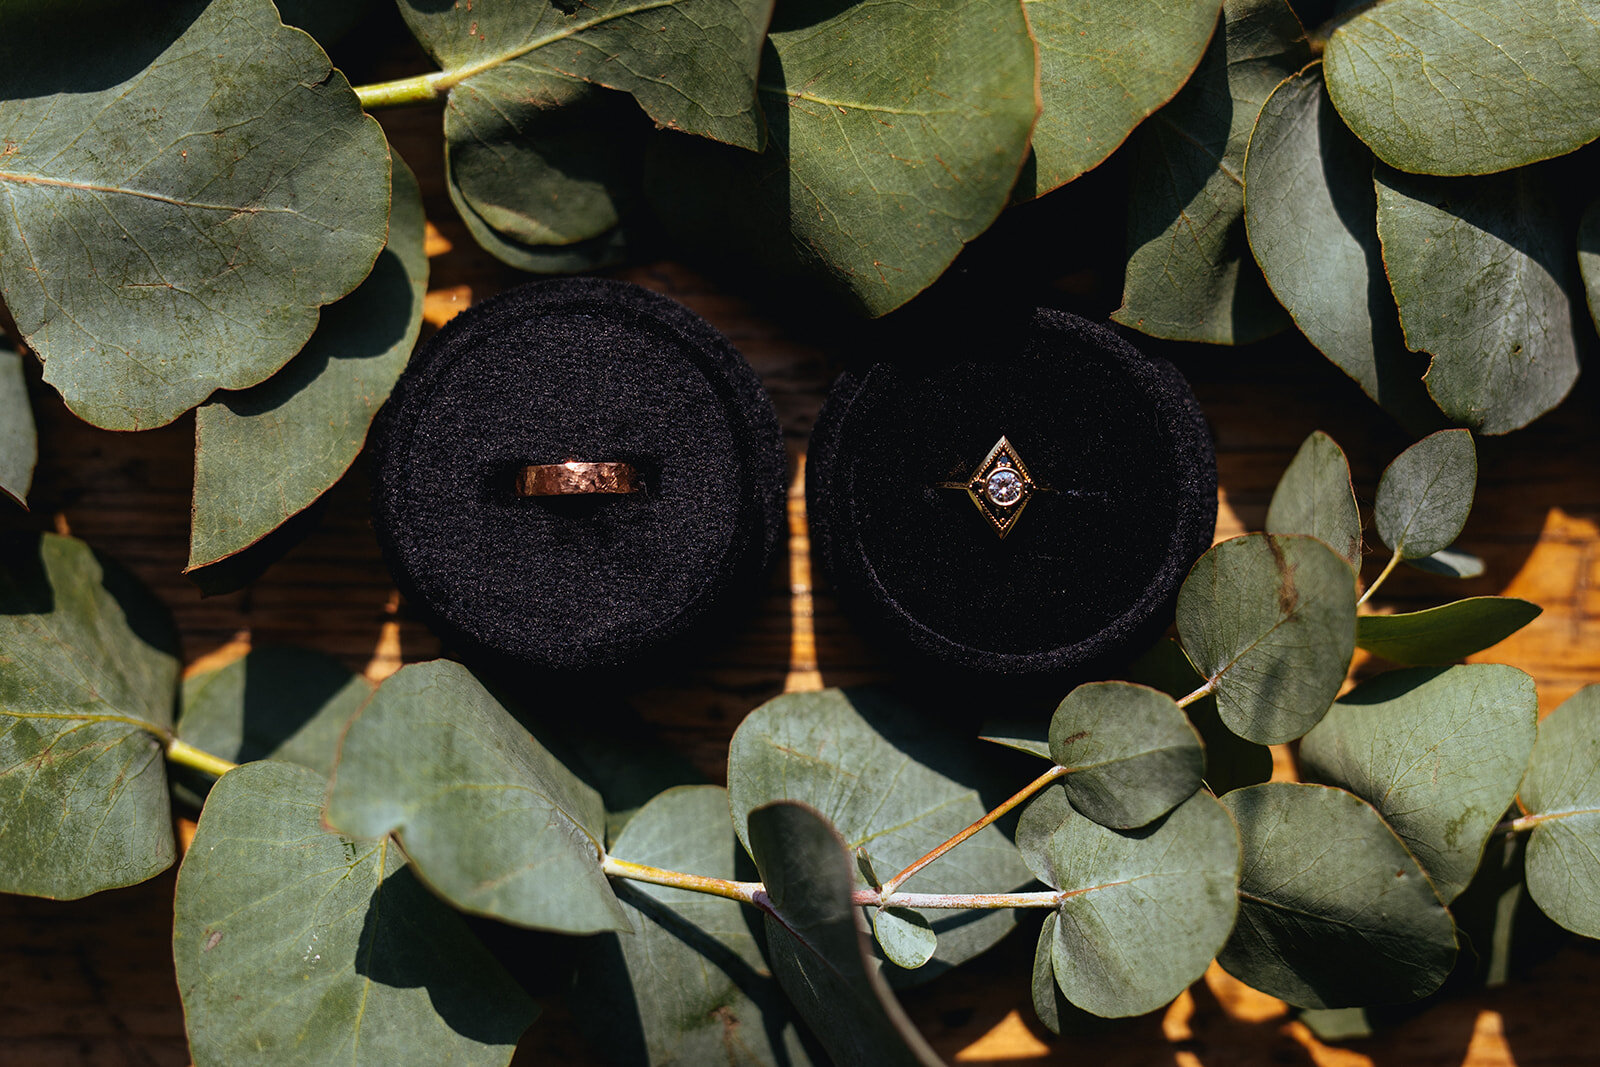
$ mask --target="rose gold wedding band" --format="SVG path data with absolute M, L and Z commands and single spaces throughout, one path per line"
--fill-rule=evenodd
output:
M 518 470 L 515 485 L 517 496 L 545 496 L 591 494 L 625 494 L 641 491 L 642 485 L 638 473 L 630 464 L 623 462 L 587 462 L 570 461 L 562 463 L 524 466 Z

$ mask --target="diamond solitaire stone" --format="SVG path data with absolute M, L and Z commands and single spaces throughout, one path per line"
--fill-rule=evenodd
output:
M 996 469 L 988 475 L 985 485 L 985 493 L 991 503 L 1003 507 L 1009 507 L 1019 502 L 1025 493 L 1022 479 L 1015 470 L 1006 465 Z
M 1046 488 L 1035 483 L 1015 448 L 1006 437 L 1002 436 L 964 483 L 939 483 L 943 488 L 964 489 L 972 502 L 997 534 L 1003 538 L 1009 533 L 1034 494 Z

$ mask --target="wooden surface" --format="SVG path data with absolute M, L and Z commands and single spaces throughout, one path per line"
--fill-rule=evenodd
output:
M 299 643 L 325 649 L 374 679 L 439 652 L 436 640 L 408 615 L 385 571 L 369 527 L 364 460 L 330 493 L 320 525 L 255 585 L 239 593 L 202 600 L 184 578 L 192 462 L 193 419 L 135 436 L 96 431 L 71 417 L 33 372 L 42 453 L 29 516 L 4 515 L 5 526 L 35 525 L 81 536 L 131 566 L 174 609 L 189 666 L 239 654 L 252 644 Z M 1157 1064 L 1469 1064 L 1473 1066 L 1596 1063 L 1600 1029 L 1589 1000 L 1600 987 L 1600 951 L 1592 944 L 1569 946 L 1506 989 L 1453 998 L 1374 1038 L 1333 1048 L 1319 1043 L 1279 1003 L 1242 989 L 1215 969 L 1165 1012 L 1064 1043 L 1033 1022 L 1027 991 L 1031 939 L 1022 933 L 979 961 L 904 997 L 911 1015 L 941 1053 L 955 1062 Z M 726 333 L 760 373 L 778 407 L 792 457 L 791 540 L 757 612 L 736 638 L 704 647 L 629 690 L 628 701 L 713 780 L 722 780 L 727 739 L 744 713 L 780 691 L 882 678 L 888 672 L 853 632 L 809 562 L 801 485 L 804 443 L 837 362 L 840 339 L 778 305 L 739 295 L 681 265 L 661 261 L 616 273 L 683 301 Z M 1477 658 L 1510 662 L 1534 675 L 1544 712 L 1600 675 L 1600 441 L 1593 387 L 1583 387 L 1561 410 L 1511 438 L 1481 441 L 1480 497 L 1461 543 L 1489 562 L 1486 577 L 1461 584 L 1401 570 L 1376 600 L 1377 610 L 1405 609 L 1468 594 L 1505 592 L 1538 601 L 1546 612 L 1525 631 Z M 0 897 L 0 1065 L 183 1064 L 188 1059 L 170 957 L 171 872 L 142 886 L 71 903 Z M 1272 486 L 1305 434 L 1320 427 L 1347 447 L 1366 515 L 1381 466 L 1407 442 L 1348 381 L 1300 343 L 1283 339 L 1246 349 L 1162 348 L 1188 375 L 1216 431 L 1221 488 L 1218 539 L 1260 527 Z M 477 299 L 523 279 L 480 252 L 456 222 L 444 194 L 436 144 L 437 112 L 421 109 L 384 117 L 391 135 L 419 172 L 428 201 L 432 279 L 425 313 L 432 329 Z M 518 1062 L 596 1062 L 557 1003 L 527 1036 Z M 1104 317 L 1114 278 L 1041 278 L 1040 291 L 1071 308 Z

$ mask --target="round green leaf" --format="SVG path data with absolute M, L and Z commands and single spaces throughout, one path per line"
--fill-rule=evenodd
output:
M 878 965 L 864 953 L 865 931 L 859 910 L 851 902 L 854 874 L 844 843 L 817 811 L 799 803 L 777 802 L 749 812 L 745 833 L 767 897 L 765 928 L 772 967 L 777 980 L 834 1061 L 843 1064 L 921 1065 L 939 1067 L 943 1064 L 907 1018 L 879 973 Z
M 498 120 L 518 127 L 541 105 L 525 97 L 547 95 L 554 79 L 588 82 L 630 93 L 660 127 L 697 134 L 757 151 L 765 141 L 753 94 L 763 35 L 772 11 L 772 0 L 667 0 L 642 6 L 618 0 L 596 0 L 582 4 L 443 4 L 430 0 L 400 0 L 401 12 L 416 38 L 444 70 L 428 79 L 433 89 L 476 98 L 457 117 L 469 122 L 503 108 Z M 519 148 L 515 157 L 518 169 L 528 161 Z
M 1434 356 L 1424 379 L 1437 406 L 1454 421 L 1491 435 L 1516 430 L 1556 406 L 1569 392 L 1579 372 L 1579 331 L 1589 332 L 1589 320 L 1575 298 L 1581 285 L 1572 254 L 1572 220 L 1561 207 L 1557 190 L 1541 170 L 1523 170 L 1487 178 L 1448 180 L 1407 174 L 1381 166 L 1374 172 L 1378 198 L 1377 224 L 1387 270 L 1408 347 Z
M 1591 317 L 1595 323 L 1600 324 L 1600 198 L 1588 204 L 1581 218 L 1578 233 L 1578 259 L 1580 271 L 1584 284 L 1586 298 Z
M 1357 646 L 1398 664 L 1417 665 L 1450 663 L 1494 645 L 1524 627 L 1543 611 L 1539 606 L 1518 598 L 1500 597 L 1475 597 L 1415 612 L 1390 615 L 1363 615 L 1357 619 Z
M 1065 1001 L 1055 977 L 1053 958 L 1055 931 L 1058 919 L 1054 911 L 1046 914 L 1038 936 L 1030 983 L 1030 989 L 1036 1014 L 1045 1027 L 1058 1036 L 1061 1032 L 1061 1017 Z
M 913 8 L 891 0 L 865 0 L 845 6 L 818 0 L 800 0 L 777 11 L 764 55 L 760 95 L 772 143 L 760 156 L 666 135 L 653 143 L 646 187 L 660 218 L 676 237 L 692 245 L 712 244 L 728 262 L 748 261 L 826 287 L 867 314 L 882 315 L 908 301 L 938 278 L 967 242 L 988 228 L 1005 206 L 1025 159 L 1037 108 L 1034 49 L 1022 8 L 1013 0 L 937 0 Z
M 1580 690 L 1539 723 L 1537 740 L 1520 796 L 1536 823 L 1527 847 L 1526 866 L 1528 888 L 1535 902 L 1550 918 L 1566 928 L 1587 937 L 1600 937 L 1600 685 L 1590 685 Z
M 393 196 L 387 244 L 368 277 L 352 294 L 328 308 L 307 347 L 270 380 L 242 392 L 218 393 L 197 410 L 193 510 L 188 571 L 202 567 L 247 548 L 312 503 L 343 475 L 361 449 L 373 417 L 406 364 L 420 331 L 429 263 L 423 249 L 424 219 L 420 190 L 410 170 L 396 155 L 393 160 Z
M 345 78 L 307 34 L 282 26 L 271 0 L 192 0 L 153 8 L 101 0 L 67 0 L 8 15 L 0 74 L 0 140 L 7 152 L 0 164 L 0 285 L 18 325 L 72 411 L 98 426 L 126 431 L 164 425 L 220 388 L 242 389 L 270 377 L 306 344 L 318 322 L 319 308 L 349 293 L 369 272 L 385 241 L 390 160 L 378 123 L 363 113 Z
M 1128 833 L 1103 827 L 1074 812 L 1060 783 L 1041 792 L 1022 814 L 1017 833 L 1019 847 L 1040 879 L 1062 892 L 1051 950 L 1055 977 L 1067 1000 L 1097 1015 L 1113 1017 L 1141 1014 L 1168 1002 L 1202 974 L 1228 937 L 1236 913 L 1240 847 L 1234 826 L 1215 798 L 1203 793 L 1193 796 L 1156 823 Z
M 1302 444 L 1275 488 L 1266 519 L 1266 532 L 1276 534 L 1302 534 L 1320 539 L 1355 568 L 1360 567 L 1362 542 L 1360 518 L 1345 454 L 1333 439 L 1320 431 L 1314 431 Z
M 1447 548 L 1420 558 L 1403 560 L 1406 564 L 1423 572 L 1446 577 L 1461 579 L 1468 579 L 1482 576 L 1486 571 L 1486 565 L 1480 557 L 1454 548 Z
M 421 878 L 456 907 L 523 925 L 567 933 L 628 929 L 628 919 L 602 871 L 604 812 L 598 795 L 537 743 L 463 666 L 440 660 L 405 667 L 385 681 L 346 731 L 327 804 L 328 825 L 353 836 L 374 838 L 396 833 Z
M 1348 789 L 1378 810 L 1421 865 L 1446 903 L 1456 898 L 1473 878 L 1490 832 L 1511 803 L 1533 748 L 1538 701 L 1531 677 L 1516 669 L 1496 663 L 1391 671 L 1364 682 L 1335 703 L 1327 716 L 1301 740 L 1299 759 L 1302 772 L 1311 779 Z
M 1363 6 L 1329 35 L 1325 55 L 1330 95 L 1350 126 L 1384 162 L 1406 171 L 1446 175 L 1481 174 L 1510 169 L 1570 152 L 1600 136 L 1600 20 L 1587 0 L 1474 0 L 1470 3 L 1441 3 L 1436 0 L 1388 0 Z
M 7 496 L 24 507 L 37 457 L 37 437 L 20 356 L 15 352 L 0 346 L 0 495 Z
M 1282 83 L 1263 105 L 1250 140 L 1244 171 L 1246 227 L 1251 248 L 1269 286 L 1307 338 L 1371 397 L 1409 427 L 1442 422 L 1422 383 L 1423 362 L 1406 349 L 1387 284 L 1376 226 L 1370 155 L 1341 123 L 1323 89 L 1320 65 L 1313 65 Z
M 170 731 L 178 671 L 175 633 L 163 607 L 133 577 L 77 540 L 49 534 L 13 534 L 0 537 L 0 891 L 56 898 L 74 898 L 143 881 L 169 867 L 175 854 L 163 753 Z
M 178 878 L 173 948 L 192 1056 L 199 1067 L 261 1061 L 287 1064 L 508 1063 L 518 1039 L 538 1014 L 536 1007 L 477 940 L 461 919 L 417 882 L 392 840 L 356 841 L 325 830 L 319 819 L 325 779 L 306 768 L 268 761 L 230 771 L 213 787 Z
M 373 693 L 372 685 L 330 656 L 300 647 L 261 647 L 219 668 L 194 674 L 184 679 L 177 733 L 182 740 L 203 751 L 235 763 L 277 758 L 328 775 L 332 773 L 339 742 L 346 724 Z
M 1034 165 L 1032 180 L 1017 191 L 1023 197 L 1043 195 L 1098 165 L 1113 152 L 1139 123 L 1173 97 L 1196 69 L 1217 24 L 1220 0 L 1157 0 L 1134 7 L 1112 0 L 1023 0 L 1039 53 L 1039 89 L 1043 105 L 1033 136 Z
M 967 742 L 873 690 L 829 690 L 781 695 L 753 711 L 737 729 L 729 748 L 728 788 L 735 829 L 749 849 L 747 819 L 751 810 L 776 800 L 794 800 L 814 806 L 845 838 L 851 850 L 868 843 L 877 875 L 888 879 L 984 815 L 991 805 L 984 798 L 1003 799 L 1007 791 L 978 765 Z M 1032 879 L 1011 841 L 991 825 L 909 879 L 901 888 L 913 892 L 944 893 L 1012 892 Z M 913 973 L 916 980 L 929 978 L 988 949 L 1016 925 L 1011 911 L 972 913 L 941 911 L 927 914 L 939 943 L 932 962 Z M 891 981 L 911 980 L 911 975 L 892 971 Z
M 1476 449 L 1470 432 L 1466 430 L 1438 431 L 1407 448 L 1382 472 L 1375 500 L 1375 527 L 1382 541 L 1403 558 L 1423 558 L 1448 547 L 1462 531 L 1472 505 L 1477 475 Z
M 451 201 L 469 232 L 482 247 L 503 262 L 518 269 L 543 274 L 588 272 L 621 262 L 626 248 L 626 238 L 622 227 L 617 227 L 590 239 L 563 245 L 537 245 L 524 243 L 495 230 L 468 203 L 455 183 L 447 182 Z
M 937 934 L 923 913 L 907 908 L 877 908 L 872 911 L 872 925 L 875 938 L 888 959 L 897 966 L 909 970 L 921 967 L 931 959 L 937 947 Z
M 470 224 L 484 227 L 498 238 L 483 246 L 512 265 L 527 268 L 538 262 L 534 257 L 501 256 L 501 243 L 553 253 L 580 244 L 599 243 L 620 225 L 622 212 L 642 195 L 637 187 L 648 124 L 628 98 L 576 79 L 521 66 L 506 66 L 470 80 L 451 92 L 445 111 L 446 173 L 450 194 Z
M 1200 789 L 1205 763 L 1199 736 L 1171 697 L 1154 689 L 1125 682 L 1099 682 L 1078 686 L 1060 703 L 1052 719 L 1049 734 L 1051 759 L 1072 772 L 1060 781 L 1075 809 L 1102 826 L 1121 828 L 1141 827 L 1167 812 Z
M 1239 921 L 1217 961 L 1231 974 L 1259 990 L 1301 1007 L 1328 1008 L 1407 1002 L 1436 990 L 1453 967 L 1457 951 L 1452 919 L 1414 858 L 1373 808 L 1348 792 L 1316 784 L 1269 783 L 1231 792 L 1219 800 L 1236 820 L 1243 845 Z
M 1213 547 L 1194 565 L 1177 599 L 1177 627 L 1186 654 L 1213 687 L 1220 717 L 1230 730 L 1258 744 L 1282 743 L 1300 736 L 1321 719 L 1341 687 L 1354 650 L 1355 614 L 1354 576 L 1347 562 L 1321 542 L 1305 536 L 1254 534 L 1231 539 Z
M 1277 85 L 1311 59 L 1303 30 L 1284 0 L 1231 0 L 1223 5 L 1223 32 L 1214 35 L 1206 55 L 1181 92 L 1132 135 L 1132 183 L 1128 219 L 1128 256 L 1121 307 L 1111 315 L 1118 322 L 1161 338 L 1235 344 L 1258 340 L 1284 329 L 1290 321 L 1267 287 L 1249 251 L 1243 222 L 1245 150 L 1259 109 Z M 1143 11 L 1137 18 L 1154 32 L 1170 33 L 1169 22 L 1146 23 Z
M 1271 777 L 1273 762 L 1270 748 L 1237 736 L 1222 723 L 1214 696 L 1208 694 L 1192 701 L 1183 710 L 1202 741 L 1204 753 L 1204 783 L 1216 796 L 1244 786 L 1266 781 Z M 1130 667 L 1131 680 L 1161 690 L 1178 701 L 1201 687 L 1204 682 L 1177 643 L 1169 638 L 1163 638 Z
M 726 898 L 639 882 L 619 882 L 616 889 L 636 933 L 596 935 L 583 940 L 572 998 L 573 1011 L 588 1034 L 619 1063 L 806 1067 L 812 1060 L 790 1016 L 793 1012 L 773 979 L 746 918 L 746 905 Z M 709 785 L 666 790 L 639 809 L 614 841 L 612 851 L 619 858 L 656 867 L 728 879 L 735 878 L 738 843 L 731 828 L 725 791 Z

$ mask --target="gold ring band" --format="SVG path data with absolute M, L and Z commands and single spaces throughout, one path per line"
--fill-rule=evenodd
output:
M 528 465 L 518 469 L 515 480 L 515 493 L 523 497 L 592 494 L 626 494 L 643 491 L 642 481 L 636 469 L 626 462 L 590 462 L 568 461 L 556 464 Z

